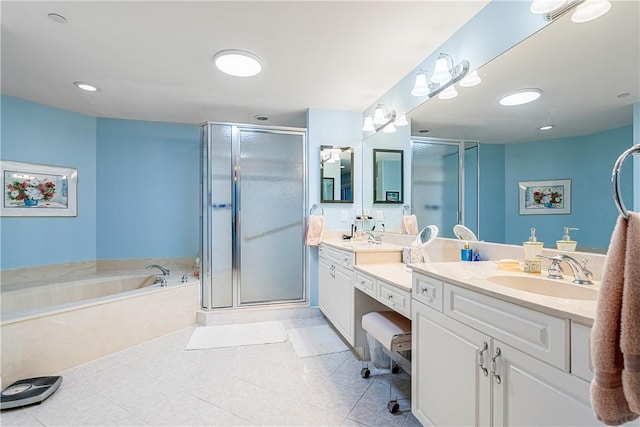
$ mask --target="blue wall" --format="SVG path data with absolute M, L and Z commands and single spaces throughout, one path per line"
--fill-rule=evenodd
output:
M 509 145 L 505 145 L 505 179 L 504 196 L 506 209 L 505 214 L 505 243 L 520 244 L 528 237 L 530 228 L 535 227 L 540 241 L 544 242 L 546 247 L 555 247 L 555 241 L 561 239 L 564 226 L 577 227 L 581 230 L 572 232 L 571 237 L 578 242 L 578 246 L 604 248 L 608 246 L 618 213 L 612 198 L 610 179 L 613 165 L 620 154 L 632 145 L 632 125 L 591 135 L 561 139 Z M 518 215 L 518 182 L 532 180 L 567 179 L 572 178 L 572 206 L 570 215 Z M 624 200 L 632 200 L 632 167 L 622 171 L 621 180 L 622 196 Z
M 83 261 L 96 260 L 96 118 L 3 95 L 1 99 L 1 139 L 0 159 L 5 160 L 78 168 L 78 217 L 0 217 L 1 251 L 0 268 L 5 269 Z
M 0 217 L 1 250 L 0 268 L 6 269 L 106 259 L 161 257 L 195 257 L 199 249 L 199 126 L 96 118 L 3 95 L 1 99 L 1 159 L 8 160 L 78 168 L 78 217 Z
M 479 239 L 491 242 L 505 242 L 505 199 L 502 195 L 504 190 L 505 170 L 505 145 L 501 145 L 481 144 L 479 149 L 480 163 L 480 198 L 479 202 L 480 216 Z
M 111 119 L 98 119 L 97 132 L 97 152 L 98 160 L 97 175 L 99 195 L 97 202 L 97 259 L 121 259 L 155 257 L 196 257 L 199 251 L 199 126 Z

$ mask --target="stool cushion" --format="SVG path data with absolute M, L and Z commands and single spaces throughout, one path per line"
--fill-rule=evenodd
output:
M 388 350 L 393 351 L 393 341 L 395 337 L 411 333 L 411 321 L 398 313 L 391 311 L 383 311 L 379 312 L 371 312 L 362 316 L 362 328 L 370 334 Z M 410 334 L 409 339 L 410 342 Z

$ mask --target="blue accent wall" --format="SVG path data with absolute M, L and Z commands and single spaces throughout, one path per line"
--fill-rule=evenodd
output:
M 590 135 L 529 143 L 505 145 L 505 243 L 520 244 L 527 239 L 531 226 L 537 229 L 538 240 L 544 242 L 546 247 L 555 247 L 555 241 L 561 239 L 564 226 L 577 227 L 581 230 L 572 232 L 571 238 L 578 241 L 578 246 L 604 248 L 608 246 L 618 213 L 613 201 L 610 180 L 613 165 L 620 154 L 632 145 L 633 126 L 627 126 Z M 565 179 L 572 178 L 572 186 L 571 215 L 518 215 L 518 181 Z M 624 200 L 632 200 L 633 170 L 629 167 L 621 173 L 621 191 Z
M 199 250 L 199 126 L 96 118 L 8 96 L 1 95 L 1 159 L 6 160 L 78 168 L 78 217 L 0 217 L 1 250 L 0 269 L 8 269 L 97 260 L 160 257 L 196 257 Z
M 505 199 L 504 195 L 505 169 L 505 145 L 501 145 L 481 144 L 479 149 L 480 163 L 480 198 L 479 202 L 480 218 L 479 239 L 491 242 L 505 242 Z
M 164 123 L 99 118 L 97 126 L 97 150 L 98 160 L 97 175 L 99 194 L 97 201 L 97 221 L 98 259 L 122 259 L 156 257 L 196 257 L 199 252 L 199 167 L 200 142 L 199 126 Z
M 1 251 L 0 268 L 5 269 L 96 260 L 96 118 L 31 102 L 13 97 L 1 95 L 1 138 L 0 159 L 5 160 L 76 168 L 78 172 L 78 217 L 0 217 Z

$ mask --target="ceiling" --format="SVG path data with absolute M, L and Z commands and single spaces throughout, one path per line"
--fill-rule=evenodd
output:
M 487 4 L 488 0 L 460 1 L 281 1 L 194 1 L 122 1 L 79 1 L 61 2 L 8 1 L 1 1 L 1 87 L 4 94 L 93 116 L 181 123 L 200 123 L 206 121 L 257 123 L 255 115 L 267 115 L 269 125 L 306 126 L 306 109 L 313 108 L 362 112 L 430 54 Z M 251 78 L 225 76 L 213 66 L 212 58 L 219 50 L 242 49 L 258 55 L 263 61 L 263 73 Z M 83 92 L 71 84 L 82 80 L 100 88 L 96 93 Z M 50 12 L 67 18 L 67 23 L 58 23 L 47 17 Z
M 478 73 L 483 80 L 479 86 L 458 89 L 459 97 L 450 100 L 430 99 L 408 115 L 412 118 L 412 135 L 419 136 L 477 141 L 485 143 L 511 143 L 560 138 L 591 134 L 632 124 L 632 104 L 640 102 L 640 1 L 613 1 L 609 12 L 596 20 L 580 24 L 572 23 L 568 13 L 481 68 Z M 542 90 L 541 98 L 532 103 L 514 107 L 503 107 L 498 102 L 500 98 L 511 91 L 523 88 L 538 88 Z M 552 130 L 541 132 L 538 127 L 549 124 L 557 125 Z M 419 133 L 420 129 L 429 129 L 429 133 Z M 626 97 L 617 96 L 628 92 Z

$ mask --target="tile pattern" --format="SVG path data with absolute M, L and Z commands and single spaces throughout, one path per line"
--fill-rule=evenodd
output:
M 289 342 L 272 344 L 188 351 L 183 349 L 196 325 L 60 373 L 64 378 L 61 388 L 42 404 L 3 411 L 0 415 L 1 426 L 294 426 L 421 426 L 410 412 L 410 377 L 404 373 L 393 375 L 386 370 L 372 369 L 372 378 L 364 379 L 360 377 L 361 362 L 349 351 L 304 358 L 298 358 Z M 325 324 L 324 317 L 286 320 L 287 329 Z M 390 414 L 385 407 L 391 394 L 401 404 L 398 414 Z

